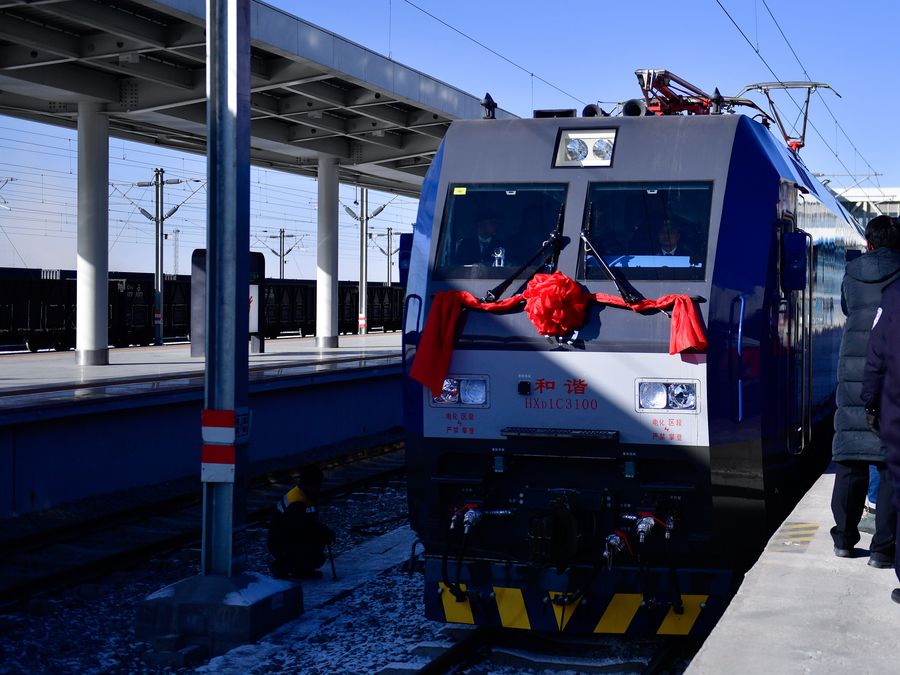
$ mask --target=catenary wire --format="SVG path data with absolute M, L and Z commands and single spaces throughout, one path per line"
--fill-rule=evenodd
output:
M 750 47 L 766 67 L 779 84 L 784 85 L 784 83 L 778 76 L 757 47 L 755 47 L 750 39 L 720 0 L 715 1 Z M 842 167 L 849 173 L 851 173 L 850 169 L 837 153 L 825 139 L 812 120 L 808 120 L 808 123 L 822 142 L 834 156 Z M 788 91 L 788 97 L 799 109 L 801 106 Z
M 829 106 L 824 96 L 817 89 L 816 93 L 834 122 L 853 149 L 856 155 L 860 158 L 873 174 L 877 174 L 877 172 L 868 160 L 862 155 Z M 768 4 L 767 0 L 762 0 L 766 10 L 795 59 L 809 82 L 812 79 L 810 75 Z M 885 195 L 877 180 L 873 182 L 884 197 Z

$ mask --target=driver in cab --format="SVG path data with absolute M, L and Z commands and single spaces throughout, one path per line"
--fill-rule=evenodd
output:
M 686 256 L 693 257 L 692 251 L 685 245 L 681 241 L 681 229 L 676 225 L 666 223 L 660 230 L 658 236 L 659 244 L 659 248 L 655 255 L 672 256 Z
M 457 242 L 455 249 L 455 260 L 457 265 L 473 265 L 480 264 L 488 266 L 501 266 L 505 265 L 506 245 L 498 238 L 497 234 L 500 218 L 494 214 L 488 213 L 481 216 L 477 222 L 475 235 L 462 238 Z

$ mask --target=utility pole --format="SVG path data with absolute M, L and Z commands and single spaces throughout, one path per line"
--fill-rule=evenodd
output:
M 392 227 L 387 227 L 387 252 L 386 256 L 387 262 L 386 286 L 390 286 L 392 281 Z
M 370 234 L 370 239 L 377 248 L 386 256 L 387 262 L 387 268 L 386 279 L 383 285 L 389 286 L 392 281 L 393 254 L 397 252 L 399 249 L 394 250 L 392 241 L 393 231 L 393 227 L 388 227 L 386 233 L 388 247 L 384 248 L 378 243 L 377 238 L 385 235 L 374 233 Z
M 368 188 L 362 188 L 360 198 L 360 260 L 358 310 L 358 334 L 363 335 L 367 334 L 367 258 L 368 236 Z
M 367 275 L 368 241 L 370 237 L 368 233 L 368 221 L 378 216 L 396 197 L 378 207 L 370 214 L 368 208 L 368 188 L 360 188 L 360 214 L 358 214 L 350 207 L 342 204 L 346 212 L 355 220 L 360 221 L 360 270 L 359 277 L 358 334 L 367 334 Z
M 164 168 L 155 168 L 154 173 L 154 180 L 137 182 L 131 185 L 138 187 L 155 187 L 155 215 L 151 215 L 147 210 L 141 207 L 113 184 L 113 188 L 134 205 L 142 215 L 155 224 L 155 263 L 154 286 L 154 344 L 163 345 L 163 313 L 164 273 L 163 266 L 165 233 L 164 232 L 164 222 L 173 215 L 180 207 L 184 203 L 200 189 L 199 187 L 188 195 L 184 200 L 164 213 L 164 186 L 192 182 L 203 183 L 202 179 L 164 179 Z M 175 265 L 177 275 L 177 235 L 176 237 Z
M 284 280 L 284 271 L 286 258 L 297 246 L 301 244 L 305 235 L 286 234 L 285 228 L 280 228 L 278 234 L 266 235 L 265 239 L 279 239 L 279 250 L 276 251 L 261 240 L 261 244 L 279 258 L 279 278 Z M 289 238 L 298 238 L 297 242 L 285 251 L 285 239 Z M 265 229 L 262 232 L 268 233 L 270 231 Z
M 210 188 L 207 208 L 205 393 L 201 421 L 202 538 L 199 575 L 185 579 L 145 598 L 137 614 L 136 635 L 152 643 L 162 638 L 208 646 L 209 656 L 216 656 L 238 644 L 253 641 L 280 624 L 299 615 L 302 610 L 302 590 L 295 584 L 274 583 L 260 575 L 243 573 L 233 556 L 235 525 L 241 525 L 246 508 L 245 478 L 250 427 L 248 392 L 248 299 L 250 231 L 249 189 L 250 181 L 250 0 L 210 0 L 206 3 L 207 67 L 207 168 Z
M 177 275 L 179 274 L 179 237 L 181 230 L 177 228 L 172 230 L 173 240 L 173 260 L 174 274 Z
M 164 273 L 163 265 L 164 249 L 163 243 L 164 231 L 164 221 L 165 217 L 163 213 L 164 197 L 163 180 L 164 168 L 158 168 L 153 170 L 155 175 L 154 182 L 156 192 L 155 229 L 155 272 L 154 295 L 154 340 L 156 345 L 163 345 L 163 295 Z

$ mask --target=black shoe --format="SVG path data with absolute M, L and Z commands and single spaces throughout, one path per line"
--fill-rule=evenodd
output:
M 891 597 L 894 602 L 899 603 L 900 603 L 900 588 L 897 588 L 892 591 Z
M 297 573 L 295 577 L 302 579 L 320 579 L 323 577 L 323 573 L 319 570 L 305 570 Z
M 891 558 L 887 558 L 882 555 L 876 554 L 871 554 L 869 559 L 866 565 L 879 569 L 886 569 L 894 567 L 894 560 Z
M 833 550 L 835 555 L 840 558 L 850 558 L 854 557 L 853 549 L 841 548 L 835 546 Z

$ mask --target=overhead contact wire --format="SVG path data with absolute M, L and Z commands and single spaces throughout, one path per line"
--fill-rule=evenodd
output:
M 720 0 L 714 0 L 719 6 L 750 47 L 766 67 L 778 83 L 784 86 L 784 82 L 780 79 L 773 69 L 766 60 L 759 49 L 753 45 L 753 43 L 725 7 Z M 843 161 L 838 154 L 825 139 L 814 123 L 808 119 L 808 123 L 822 142 L 834 156 L 847 173 L 852 173 L 848 166 Z M 788 98 L 802 111 L 802 107 L 788 91 Z
M 835 115 L 828 105 L 824 96 L 817 89 L 816 93 L 836 125 L 853 149 L 855 153 L 865 164 L 873 174 L 877 174 L 876 170 L 860 152 Z M 766 0 L 762 1 L 769 15 L 788 47 L 809 82 L 812 79 L 790 41 L 769 6 Z M 878 189 L 882 196 L 886 196 L 877 181 L 873 181 Z
M 578 102 L 583 105 L 587 105 L 587 102 L 564 90 L 516 62 L 512 60 L 480 41 L 448 23 L 410 0 L 403 0 L 407 4 L 463 37 L 472 42 L 528 75 L 538 80 L 562 94 Z

